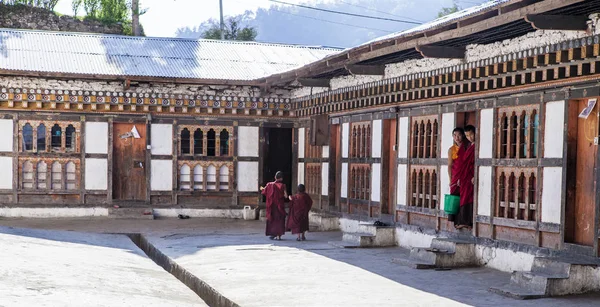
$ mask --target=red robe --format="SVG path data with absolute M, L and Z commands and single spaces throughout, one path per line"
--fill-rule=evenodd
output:
M 298 193 L 292 197 L 287 224 L 287 229 L 291 230 L 292 234 L 298 234 L 303 233 L 309 229 L 309 212 L 312 206 L 313 201 L 307 193 Z
M 266 228 L 266 236 L 282 236 L 285 232 L 285 219 L 286 215 L 284 203 L 286 187 L 282 182 L 269 182 L 261 193 L 266 196 L 266 215 L 267 219 Z
M 457 155 L 458 156 L 454 161 L 452 165 L 451 174 L 452 174 L 451 179 L 450 195 L 460 195 L 460 189 L 457 183 L 460 178 L 460 174 L 463 168 L 463 158 L 464 154 L 468 147 L 469 142 L 463 141 L 460 146 Z
M 461 161 L 462 169 L 458 176 L 460 181 L 460 205 L 461 207 L 468 204 L 473 204 L 474 185 L 472 181 L 474 177 L 474 171 L 475 167 L 474 163 L 475 149 L 475 144 L 470 144 L 464 153 L 459 158 Z

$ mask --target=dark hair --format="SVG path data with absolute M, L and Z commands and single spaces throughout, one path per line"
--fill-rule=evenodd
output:
M 457 127 L 454 130 L 453 128 L 452 134 L 456 133 L 454 132 L 459 132 L 462 137 L 464 138 L 466 137 L 465 134 L 465 130 L 463 128 Z
M 275 175 L 275 179 L 283 179 L 283 173 L 281 171 L 277 171 Z
M 303 184 L 299 184 L 297 188 L 298 192 L 303 193 L 305 192 L 305 186 Z
M 471 132 L 476 133 L 476 128 L 472 125 L 467 125 L 464 130 L 466 132 Z

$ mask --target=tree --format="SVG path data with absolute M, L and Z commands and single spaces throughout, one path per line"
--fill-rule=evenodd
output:
M 248 24 L 251 17 L 252 12 L 247 12 L 241 15 L 232 17 L 230 16 L 225 19 L 224 24 L 224 40 L 249 41 L 254 41 L 258 34 L 256 29 Z M 177 36 L 179 37 L 199 38 L 220 40 L 221 36 L 220 22 L 215 19 L 211 19 L 201 24 L 199 27 L 193 29 L 187 28 L 177 30 Z M 200 33 L 199 37 L 198 37 L 198 33 Z
M 458 5 L 456 1 L 453 1 L 453 5 L 450 7 L 445 7 L 441 9 L 438 13 L 438 18 L 457 12 L 462 9 L 458 6 Z
M 15 5 L 20 4 L 29 6 L 42 8 L 50 10 L 54 10 L 54 9 L 57 4 L 59 0 L 0 0 L 0 3 L 10 5 Z

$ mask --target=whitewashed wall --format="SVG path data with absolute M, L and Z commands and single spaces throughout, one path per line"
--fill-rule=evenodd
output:
M 348 167 L 349 169 L 348 163 L 342 163 L 341 180 L 341 197 L 343 198 L 347 198 L 348 196 Z
M 0 135 L 0 152 L 13 152 L 13 141 L 14 131 L 13 127 L 14 123 L 12 119 L 0 119 L 0 131 L 3 131 Z
M 383 136 L 382 129 L 382 120 L 374 120 L 372 124 L 373 127 L 372 132 L 371 140 L 372 156 L 374 158 L 381 158 L 382 152 L 382 140 Z
M 490 216 L 491 212 L 492 192 L 492 168 L 489 166 L 480 166 L 478 174 L 478 186 L 477 209 L 477 214 L 484 216 Z
M 373 163 L 371 167 L 371 181 L 372 179 L 371 188 L 371 200 L 377 202 L 381 201 L 381 164 L 379 163 Z
M 13 158 L 11 157 L 0 157 L 0 168 L 1 172 L 0 179 L 0 189 L 7 189 L 9 190 L 13 188 Z
M 441 158 L 448 158 L 448 149 L 453 145 L 453 141 L 452 132 L 455 127 L 455 113 L 445 113 L 442 115 L 441 144 Z
M 349 123 L 343 123 L 342 126 L 342 158 L 348 158 L 349 152 L 350 131 L 350 127 Z
M 297 177 L 298 183 L 299 184 L 304 184 L 305 178 L 305 170 L 304 163 L 298 163 Z
M 397 173 L 397 194 L 396 192 L 397 198 L 397 202 L 395 202 L 399 205 L 407 205 L 407 192 L 406 188 L 407 180 L 407 165 L 403 164 L 399 164 L 398 166 Z
M 408 158 L 408 154 L 409 150 L 408 146 L 409 142 L 410 130 L 408 117 L 400 117 L 398 124 L 398 140 L 399 138 L 398 158 Z
M 450 188 L 449 186 L 450 182 L 448 174 L 448 166 L 446 165 L 441 165 L 440 168 L 440 172 L 438 176 L 438 177 L 440 181 L 440 196 L 439 194 L 440 199 L 439 200 L 440 208 L 443 209 L 445 205 L 445 195 L 450 193 Z
M 493 125 L 494 120 L 493 117 L 493 109 L 483 109 L 480 113 L 480 127 L 478 132 L 479 136 L 479 158 L 492 158 L 493 144 L 493 134 L 494 136 Z
M 304 158 L 305 156 L 305 132 L 306 134 L 305 128 L 299 128 L 298 142 L 298 158 Z
M 85 132 L 86 136 L 85 141 L 85 152 L 92 154 L 108 154 L 108 122 L 85 122 Z
M 108 190 L 108 159 L 101 159 L 85 158 L 85 190 Z
M 329 182 L 329 163 L 325 162 L 326 163 L 322 163 L 321 174 L 321 183 L 322 181 L 321 194 L 325 196 L 329 195 L 328 194 Z
M 329 146 L 323 146 L 322 149 L 322 158 L 329 158 Z
M 544 142 L 544 158 L 563 158 L 564 138 L 564 126 L 565 122 L 564 119 L 565 113 L 564 115 L 565 108 L 564 101 L 555 101 L 546 103 Z
M 237 181 L 238 191 L 243 192 L 255 192 L 259 191 L 259 163 L 254 161 L 238 161 Z
M 151 160 L 151 191 L 172 191 L 173 187 L 173 160 Z
M 542 209 L 541 216 L 542 222 L 560 224 L 561 220 L 561 208 L 562 186 L 562 167 L 545 167 L 543 170 L 543 183 L 541 209 Z
M 255 127 L 239 126 L 238 129 L 237 142 L 238 140 L 238 156 L 243 157 L 259 157 L 259 127 Z
M 151 124 L 151 153 L 155 155 L 173 155 L 173 125 L 169 124 Z

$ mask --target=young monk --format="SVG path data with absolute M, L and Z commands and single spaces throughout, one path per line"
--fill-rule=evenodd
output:
M 305 233 L 309 228 L 309 212 L 311 208 L 313 203 L 311 198 L 305 191 L 305 187 L 303 184 L 299 184 L 297 188 L 297 194 L 293 196 L 289 196 L 290 201 L 290 206 L 288 219 L 287 224 L 287 228 L 291 230 L 292 234 L 297 234 L 297 241 L 302 241 L 306 240 Z
M 449 148 L 448 153 L 448 173 L 450 184 L 450 194 L 458 196 L 460 195 L 460 189 L 458 183 L 459 178 L 459 174 L 462 170 L 463 167 L 461 158 L 468 147 L 468 142 L 466 139 L 465 134 L 463 129 L 458 127 L 453 130 L 453 139 L 454 143 L 452 147 Z M 455 222 L 456 215 L 450 214 L 447 219 L 452 222 Z
M 455 220 L 455 228 L 460 229 L 465 228 L 472 229 L 473 209 L 474 179 L 474 172 L 475 164 L 474 166 L 475 146 L 475 136 L 476 130 L 474 126 L 469 125 L 465 127 L 465 133 L 469 143 L 468 147 L 461 157 L 462 163 L 462 169 L 459 175 L 458 184 L 460 187 L 460 208 Z
M 283 172 L 278 171 L 275 176 L 275 181 L 268 183 L 265 187 L 261 187 L 262 194 L 266 196 L 266 215 L 267 219 L 266 226 L 266 234 L 271 239 L 281 240 L 281 236 L 285 233 L 285 219 L 286 215 L 284 203 L 285 199 L 288 197 L 285 184 L 283 182 Z

